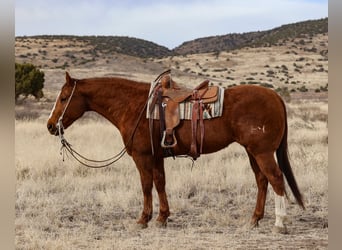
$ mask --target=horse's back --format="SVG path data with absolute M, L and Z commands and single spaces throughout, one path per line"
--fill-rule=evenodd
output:
M 238 85 L 240 86 L 236 86 L 226 89 L 225 97 L 228 97 L 228 99 L 233 100 L 235 104 L 237 102 L 240 100 L 246 102 L 244 103 L 254 102 L 252 103 L 257 103 L 261 101 L 274 102 L 276 102 L 278 105 L 282 103 L 282 99 L 280 97 L 274 90 L 260 86 L 254 85 Z

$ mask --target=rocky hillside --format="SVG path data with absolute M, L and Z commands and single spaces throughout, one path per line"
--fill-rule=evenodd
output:
M 181 45 L 175 48 L 173 52 L 180 55 L 201 53 L 225 51 L 228 51 L 245 47 L 254 47 L 269 46 L 286 43 L 286 42 L 296 38 L 303 38 L 312 37 L 318 34 L 323 34 L 328 32 L 328 18 L 323 19 L 307 21 L 284 25 L 280 27 L 267 31 L 251 32 L 240 34 L 230 34 L 219 36 L 215 36 L 195 39 L 195 40 L 185 42 Z
M 100 54 L 109 54 L 118 53 L 136 57 L 146 58 L 149 57 L 161 57 L 171 55 L 171 51 L 167 48 L 146 40 L 135 38 L 123 36 L 84 36 L 44 35 L 42 36 L 16 37 L 16 41 L 18 43 L 30 40 L 33 41 L 38 41 L 42 46 L 41 53 L 44 53 L 44 49 L 52 43 L 62 43 L 66 41 L 69 42 L 68 46 L 73 47 L 81 47 L 83 52 L 92 56 L 95 58 Z M 66 44 L 64 45 L 60 45 L 56 48 L 60 49 L 65 48 Z M 28 44 L 27 48 L 30 46 Z
M 285 42 L 295 38 L 299 38 L 312 37 L 317 34 L 323 34 L 328 32 L 328 18 L 323 19 L 307 21 L 290 24 L 266 31 L 251 32 L 239 34 L 231 34 L 201 38 L 186 42 L 172 50 L 149 41 L 137 38 L 118 36 L 51 36 L 45 35 L 46 36 L 15 37 L 18 44 L 29 40 L 41 44 L 41 49 L 37 52 L 45 55 L 47 46 L 52 43 L 60 43 L 56 49 L 62 49 L 67 46 L 72 47 L 80 47 L 82 52 L 88 56 L 83 59 L 81 57 L 79 63 L 85 63 L 86 61 L 93 60 L 100 56 L 107 54 L 108 55 L 118 53 L 130 56 L 145 58 L 159 58 L 172 55 L 180 55 L 213 52 L 228 51 L 245 47 L 253 47 L 268 46 L 285 43 Z M 34 54 L 19 55 L 23 58 L 38 56 Z M 73 55 L 65 54 L 74 60 Z M 26 45 L 26 49 L 30 49 L 30 45 Z M 65 41 L 70 41 L 66 45 Z
M 197 84 L 202 79 L 209 79 L 213 84 L 227 87 L 245 84 L 254 84 L 264 86 L 275 90 L 285 96 L 298 96 L 303 97 L 313 93 L 320 94 L 327 93 L 328 89 L 328 34 L 318 34 L 311 37 L 301 37 L 292 39 L 283 43 L 272 46 L 257 47 L 255 48 L 247 47 L 230 51 L 225 51 L 174 56 L 156 60 L 165 65 L 171 65 L 171 68 L 176 72 L 174 75 L 183 75 L 197 80 Z

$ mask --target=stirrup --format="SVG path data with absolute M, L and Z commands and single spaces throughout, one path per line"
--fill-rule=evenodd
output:
M 174 131 L 173 132 L 173 142 L 175 143 L 168 145 L 169 144 L 165 144 L 166 130 L 165 132 L 164 130 L 162 139 L 161 143 L 161 147 L 166 148 L 171 148 L 175 146 L 176 146 L 177 142 Z

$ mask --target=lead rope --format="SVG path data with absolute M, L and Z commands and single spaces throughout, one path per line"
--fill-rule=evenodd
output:
M 86 157 L 85 157 L 76 151 L 71 145 L 64 137 L 62 124 L 61 124 L 57 127 L 59 127 L 59 137 L 62 145 L 60 149 L 60 153 L 62 156 L 64 162 L 64 154 L 65 156 L 68 151 L 72 157 L 80 163 L 85 166 L 91 168 L 103 168 L 108 166 L 114 163 L 123 157 L 123 156 L 126 152 L 126 147 L 130 144 L 128 144 L 116 155 L 108 159 L 104 160 L 93 160 Z M 102 165 L 92 165 L 85 162 L 98 163 L 96 164 L 103 163 L 105 163 Z
M 63 126 L 62 121 L 60 118 L 58 124 L 59 135 L 60 141 L 62 145 L 60 150 L 60 154 L 62 155 L 64 162 L 64 154 L 67 152 L 65 151 L 69 152 L 72 157 L 80 163 L 85 166 L 91 168 L 103 168 L 108 166 L 116 162 L 122 158 L 127 151 L 127 147 L 132 143 L 134 134 L 135 134 L 137 128 L 145 109 L 147 105 L 147 101 L 138 118 L 137 123 L 136 123 L 133 131 L 127 143 L 119 153 L 112 157 L 108 159 L 102 160 L 93 160 L 86 157 L 82 155 L 74 149 L 70 143 L 66 140 L 63 134 Z M 85 162 L 95 163 L 93 164 L 89 164 Z M 100 163 L 103 165 L 96 165 L 94 164 L 99 164 Z

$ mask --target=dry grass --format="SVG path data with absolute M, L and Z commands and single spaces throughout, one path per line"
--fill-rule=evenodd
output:
M 256 199 L 256 184 L 245 151 L 237 144 L 233 144 L 228 148 L 214 154 L 201 156 L 192 169 L 190 161 L 183 159 L 166 159 L 167 189 L 171 212 L 167 229 L 156 228 L 152 221 L 146 230 L 137 230 L 134 226 L 142 208 L 142 195 L 139 176 L 132 160 L 127 155 L 115 165 L 101 170 L 86 169 L 67 157 L 64 162 L 59 154 L 59 144 L 58 139 L 49 135 L 43 117 L 37 120 L 16 120 L 16 198 L 15 243 L 17 249 L 262 249 L 326 249 L 328 244 L 328 154 L 327 103 L 319 102 L 300 102 L 289 104 L 289 147 L 291 160 L 297 181 L 305 197 L 307 210 L 303 211 L 295 204 L 291 194 L 288 204 L 289 219 L 288 223 L 289 235 L 278 235 L 270 232 L 275 220 L 273 194 L 270 187 L 267 200 L 265 217 L 257 229 L 247 230 L 245 226 L 252 214 Z M 105 158 L 119 151 L 123 146 L 118 131 L 109 123 L 100 119 L 87 119 L 77 122 L 66 132 L 66 136 L 77 149 L 93 158 Z M 154 191 L 154 220 L 158 212 L 158 199 Z

